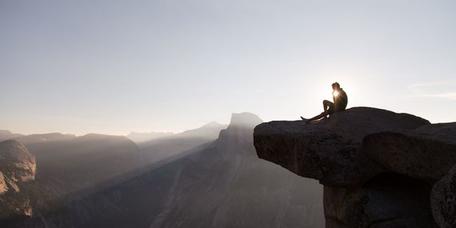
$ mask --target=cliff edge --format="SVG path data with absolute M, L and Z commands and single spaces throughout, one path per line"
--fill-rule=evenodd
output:
M 301 176 L 319 180 L 324 186 L 324 203 L 326 223 L 327 228 L 354 227 L 388 228 L 395 227 L 456 227 L 456 214 L 454 196 L 454 178 L 456 171 L 449 172 L 456 163 L 456 123 L 432 124 L 428 121 L 416 116 L 368 107 L 356 107 L 333 115 L 329 119 L 307 124 L 303 121 L 276 121 L 259 124 L 254 131 L 254 144 L 259 157 L 277 164 Z

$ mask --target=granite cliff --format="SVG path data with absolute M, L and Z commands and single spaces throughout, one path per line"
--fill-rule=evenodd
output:
M 412 115 L 365 107 L 357 107 L 335 114 L 329 119 L 307 124 L 303 121 L 276 121 L 260 124 L 254 129 L 254 144 L 259 157 L 277 164 L 301 176 L 316 179 L 324 186 L 324 209 L 327 228 L 347 227 L 352 228 L 431 227 L 456 227 L 456 167 L 452 169 L 456 163 L 456 123 L 432 124 L 427 120 Z
M 22 217 L 28 217 L 32 215 L 32 208 L 29 195 L 27 190 L 29 182 L 33 181 L 35 177 L 36 164 L 34 156 L 30 154 L 24 145 L 14 140 L 7 140 L 0 143 L 0 220 Z

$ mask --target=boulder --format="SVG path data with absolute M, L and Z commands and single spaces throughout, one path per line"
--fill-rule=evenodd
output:
M 359 149 L 363 139 L 367 135 L 384 131 L 403 130 L 410 130 L 428 124 L 427 120 L 408 114 L 400 114 L 385 110 L 365 107 L 356 107 L 334 114 L 331 118 L 307 124 L 303 121 L 275 121 L 261 124 L 256 127 L 254 133 L 254 144 L 259 157 L 280 165 L 301 176 L 317 179 L 326 186 L 353 186 L 360 185 L 379 173 L 384 172 L 383 168 L 372 161 Z

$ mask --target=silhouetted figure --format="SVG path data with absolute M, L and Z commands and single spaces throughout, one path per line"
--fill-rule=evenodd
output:
M 327 101 L 329 100 L 324 100 L 323 103 L 324 111 L 320 114 L 312 118 L 307 120 L 307 122 L 309 122 L 323 118 L 327 118 L 332 114 L 336 112 L 343 111 L 345 110 L 348 102 L 347 94 L 345 92 L 340 86 L 339 83 L 336 82 L 332 84 L 333 94 L 333 102 Z M 306 119 L 301 116 L 301 119 L 306 120 Z

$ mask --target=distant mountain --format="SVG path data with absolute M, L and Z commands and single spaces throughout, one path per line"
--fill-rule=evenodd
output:
M 76 137 L 77 136 L 71 134 L 53 133 L 48 133 L 44 134 L 40 134 L 22 135 L 18 135 L 18 136 L 13 138 L 23 143 L 28 145 L 32 144 L 48 142 L 52 142 L 59 141 L 75 139 Z
M 131 133 L 127 135 L 127 137 L 136 143 L 142 143 L 148 141 L 165 137 L 171 136 L 175 133 L 169 132 L 131 132 Z
M 221 130 L 225 129 L 228 126 L 215 122 L 211 122 L 207 124 L 195 129 L 185 131 L 177 134 L 148 141 L 141 143 L 137 143 L 141 151 L 142 159 L 145 164 L 150 164 L 167 159 L 174 158 L 179 156 L 183 153 L 187 152 L 194 148 L 213 141 L 217 139 Z
M 0 141 L 4 141 L 5 140 L 14 138 L 22 136 L 23 135 L 13 133 L 7 130 L 0 130 Z
M 317 182 L 299 177 L 273 164 L 257 158 L 253 144 L 253 127 L 262 121 L 252 114 L 245 113 L 233 115 L 232 121 L 228 128 L 220 133 L 216 141 L 201 146 L 199 150 L 194 150 L 173 161 L 146 168 L 129 179 L 89 195 L 43 214 L 39 217 L 22 221 L 7 227 L 95 227 L 99 228 L 110 227 L 133 227 L 137 228 L 148 227 L 222 227 L 307 227 L 318 228 L 324 226 L 322 202 L 322 188 Z
M 195 138 L 199 137 L 200 138 L 205 138 L 214 140 L 217 139 L 219 132 L 227 127 L 227 125 L 222 124 L 215 122 L 211 122 L 209 123 L 204 125 L 198 128 L 190 130 L 185 131 L 179 134 L 176 134 L 175 137 L 178 138 L 191 137 Z

